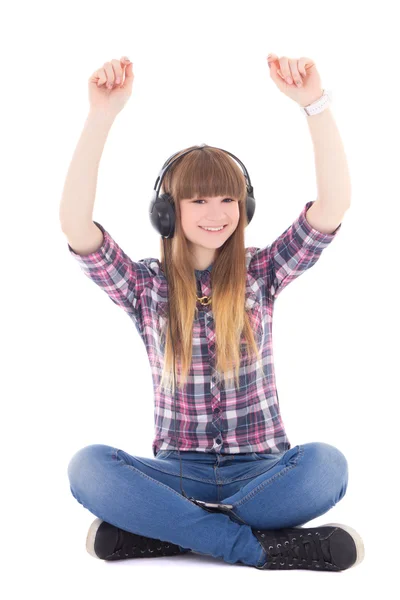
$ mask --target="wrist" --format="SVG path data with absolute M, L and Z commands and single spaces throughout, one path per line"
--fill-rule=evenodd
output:
M 297 103 L 303 108 L 310 105 L 318 100 L 323 96 L 324 92 L 325 91 L 321 89 L 321 91 L 306 98 Z
M 89 119 L 98 121 L 102 123 L 109 124 L 111 125 L 114 121 L 117 115 L 115 113 L 111 113 L 108 111 L 104 110 L 100 108 L 92 108 L 89 110 L 88 117 Z
M 309 117 L 315 116 L 322 112 L 327 108 L 328 108 L 332 100 L 332 94 L 331 90 L 323 89 L 321 95 L 315 99 L 311 101 L 308 105 L 304 105 L 304 102 L 299 105 L 301 112 Z

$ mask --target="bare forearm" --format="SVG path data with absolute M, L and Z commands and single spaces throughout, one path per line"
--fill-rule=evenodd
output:
M 323 204 L 332 207 L 336 207 L 343 206 L 344 209 L 350 205 L 351 197 L 351 181 L 347 161 L 343 144 L 332 113 L 329 107 L 318 114 L 306 117 L 313 142 L 318 194 L 318 200 Z
M 87 224 L 92 220 L 97 184 L 98 168 L 108 134 L 115 118 L 98 112 L 89 112 L 81 135 L 71 161 L 65 183 L 61 201 L 59 215 L 61 226 L 63 230 L 82 224 Z

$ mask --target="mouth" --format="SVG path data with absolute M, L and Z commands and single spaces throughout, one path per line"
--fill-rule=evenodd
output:
M 222 229 L 215 231 L 213 231 L 207 230 L 200 226 L 198 227 L 200 228 L 207 233 L 216 235 L 222 233 L 227 226 L 228 225 L 224 225 Z

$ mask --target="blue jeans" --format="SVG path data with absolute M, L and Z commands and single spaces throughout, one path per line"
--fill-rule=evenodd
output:
M 295 446 L 282 453 L 215 454 L 181 450 L 183 488 L 188 497 L 208 502 L 227 503 L 234 506 L 226 512 L 209 512 L 182 496 L 180 484 L 180 465 L 178 451 L 160 451 L 152 458 L 131 455 L 124 451 L 107 445 L 95 444 L 84 447 L 74 454 L 68 466 L 70 489 L 74 498 L 94 515 L 121 529 L 152 538 L 171 542 L 181 547 L 182 552 L 189 550 L 222 559 L 231 564 L 239 562 L 250 566 L 262 566 L 267 560 L 267 555 L 250 528 L 275 529 L 299 526 L 325 513 L 345 496 L 348 480 L 348 463 L 342 452 L 331 445 L 319 441 Z

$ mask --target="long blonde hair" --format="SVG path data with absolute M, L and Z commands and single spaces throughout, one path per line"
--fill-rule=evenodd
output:
M 160 238 L 161 263 L 164 273 L 167 271 L 172 334 L 174 343 L 176 375 L 179 390 L 185 385 L 192 360 L 193 327 L 196 311 L 197 292 L 196 279 L 191 253 L 181 223 L 180 200 L 186 198 L 228 196 L 238 201 L 240 217 L 236 229 L 216 253 L 211 272 L 212 306 L 215 323 L 216 349 L 216 371 L 222 377 L 226 377 L 228 386 L 234 383 L 231 374 L 234 367 L 236 385 L 239 386 L 240 345 L 242 334 L 245 343 L 259 359 L 260 355 L 253 333 L 249 317 L 245 308 L 246 270 L 244 239 L 244 229 L 247 224 L 246 204 L 247 191 L 245 177 L 239 167 L 230 156 L 221 150 L 211 147 L 201 147 L 178 160 L 165 174 L 160 192 L 169 193 L 173 198 L 176 218 L 174 236 L 170 238 Z M 165 340 L 164 366 L 160 386 L 175 392 L 173 380 L 173 350 L 167 316 Z M 180 154 L 196 146 L 180 151 Z

